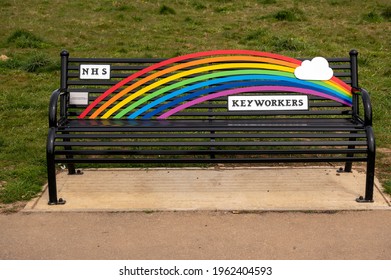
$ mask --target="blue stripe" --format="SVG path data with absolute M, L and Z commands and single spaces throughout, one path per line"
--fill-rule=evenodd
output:
M 187 92 L 211 85 L 225 83 L 214 87 L 209 87 L 206 89 L 202 89 L 187 95 L 181 97 L 159 107 L 158 108 L 142 117 L 142 119 L 148 119 L 159 113 L 184 101 L 213 92 L 217 92 L 223 90 L 240 87 L 269 85 L 292 86 L 299 86 L 303 88 L 315 90 L 346 101 L 350 102 L 352 101 L 337 92 L 329 89 L 329 88 L 313 83 L 292 78 L 280 76 L 268 75 L 239 75 L 235 76 L 231 76 L 222 78 L 213 79 L 191 85 L 165 95 L 147 104 L 127 117 L 133 119 L 150 109 L 170 99 Z M 242 81 L 245 80 L 249 80 L 249 82 L 239 82 L 227 83 L 234 81 Z

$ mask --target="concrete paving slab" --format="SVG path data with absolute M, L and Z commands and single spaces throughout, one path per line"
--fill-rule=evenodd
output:
M 390 209 L 389 199 L 382 194 L 380 182 L 376 180 L 374 203 L 358 203 L 354 200 L 365 192 L 365 172 L 358 170 L 354 170 L 350 173 L 338 173 L 336 167 L 239 167 L 227 167 L 219 166 L 215 168 L 160 168 L 138 169 L 84 169 L 82 175 L 67 175 L 66 171 L 57 174 L 58 196 L 67 200 L 66 204 L 51 206 L 47 205 L 48 197 L 46 186 L 41 196 L 27 203 L 24 211 L 42 212 L 73 211 L 149 211 L 210 210 L 251 211 L 286 211 L 299 210 L 303 211 L 348 210 Z

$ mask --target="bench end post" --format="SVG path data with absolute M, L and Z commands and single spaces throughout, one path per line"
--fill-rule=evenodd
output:
M 358 202 L 363 202 L 361 203 L 370 202 L 374 202 L 373 197 L 374 188 L 375 166 L 376 148 L 374 135 L 372 126 L 371 128 L 369 125 L 366 129 L 368 145 L 368 156 L 367 163 L 366 178 L 366 182 L 365 197 L 360 196 L 360 197 L 355 200 Z
M 48 187 L 49 199 L 48 204 L 50 205 L 65 204 L 65 200 L 61 199 L 63 198 L 57 199 L 56 172 L 54 154 L 55 129 L 56 128 L 50 128 L 49 130 L 46 150 L 47 162 L 48 183 Z

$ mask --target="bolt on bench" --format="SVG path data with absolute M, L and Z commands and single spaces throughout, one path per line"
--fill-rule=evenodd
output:
M 375 143 L 372 125 L 372 110 L 368 92 L 358 86 L 357 51 L 352 50 L 346 58 L 330 58 L 296 59 L 276 54 L 245 50 L 216 50 L 189 54 L 169 59 L 115 58 L 72 58 L 67 51 L 61 52 L 61 86 L 51 94 L 49 110 L 49 129 L 47 145 L 47 156 L 49 204 L 62 204 L 66 201 L 57 198 L 56 164 L 66 164 L 69 174 L 77 174 L 75 164 L 145 164 L 149 166 L 177 164 L 188 164 L 242 163 L 253 164 L 341 162 L 346 166 L 340 171 L 351 172 L 352 162 L 366 162 L 366 193 L 355 200 L 359 202 L 373 202 L 375 158 Z

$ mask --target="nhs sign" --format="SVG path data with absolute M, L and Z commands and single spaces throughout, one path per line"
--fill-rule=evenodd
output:
M 81 64 L 80 67 L 80 72 L 79 78 L 82 79 L 110 79 L 110 65 L 99 65 L 85 64 Z

